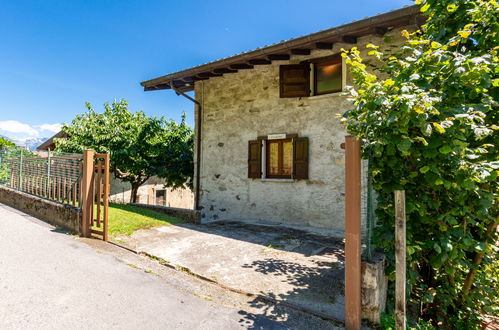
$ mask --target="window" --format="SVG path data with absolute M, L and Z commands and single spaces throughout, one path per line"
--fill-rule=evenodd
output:
M 163 190 L 156 190 L 155 193 L 156 202 L 155 205 L 159 205 L 164 206 L 166 205 L 166 190 L 162 189 Z
M 338 58 L 330 61 L 320 62 L 314 64 L 314 95 L 320 95 L 329 93 L 340 92 L 342 89 L 342 58 Z
M 314 59 L 300 64 L 284 65 L 280 65 L 280 98 L 311 96 L 311 86 L 314 95 L 319 95 L 338 92 L 342 91 L 343 85 L 343 78 L 342 58 L 338 55 L 328 57 L 319 59 Z M 313 66 L 313 70 L 309 69 Z
M 280 140 L 266 140 L 266 178 L 291 178 L 292 172 L 292 160 L 293 156 L 292 139 L 284 139 Z
M 287 135 L 282 133 L 283 139 L 273 139 L 266 137 L 259 137 L 257 140 L 249 141 L 248 152 L 248 178 L 254 178 L 296 179 L 308 179 L 308 137 L 299 137 L 295 134 Z

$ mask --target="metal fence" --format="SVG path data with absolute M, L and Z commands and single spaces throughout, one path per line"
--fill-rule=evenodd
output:
M 12 150 L 4 149 L 0 154 L 0 183 L 11 188 L 45 198 L 80 207 L 81 203 L 80 183 L 82 172 L 82 155 L 53 153 L 48 152 L 46 156 L 37 156 L 32 153 L 20 151 L 14 152 Z

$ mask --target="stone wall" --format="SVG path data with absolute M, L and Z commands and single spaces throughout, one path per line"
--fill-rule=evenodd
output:
M 55 226 L 59 226 L 76 233 L 80 233 L 81 210 L 75 207 L 49 200 L 2 186 L 0 186 L 0 202 L 18 209 L 33 216 L 41 219 Z
M 194 195 L 191 189 L 187 188 L 179 189 L 166 188 L 166 206 L 178 208 L 193 209 L 194 201 Z M 138 203 L 156 205 L 156 190 L 164 190 L 164 181 L 156 177 L 152 177 L 143 185 L 138 189 Z M 110 202 L 117 203 L 125 204 L 130 202 L 131 188 L 131 184 L 111 177 L 110 186 L 111 191 L 110 196 Z
M 388 280 L 385 274 L 385 259 L 384 255 L 380 253 L 376 253 L 373 257 L 373 260 L 369 262 L 365 261 L 361 262 L 361 270 L 362 286 L 361 290 L 362 310 L 362 318 L 370 321 L 379 324 L 381 319 L 381 313 L 385 311 L 386 305 Z
M 195 210 L 182 208 L 177 208 L 162 206 L 144 204 L 134 203 L 128 203 L 131 205 L 149 209 L 161 213 L 174 217 L 185 220 L 191 223 L 198 224 L 200 223 L 200 219 L 201 213 Z
M 353 45 L 338 43 L 330 50 L 313 50 L 310 56 L 292 56 L 290 61 L 274 61 L 269 65 L 260 65 L 250 69 L 195 83 L 195 94 L 202 107 L 203 112 L 201 136 L 200 203 L 203 221 L 216 220 L 256 220 L 343 230 L 344 226 L 344 152 L 340 147 L 346 133 L 340 121 L 341 114 L 352 108 L 351 102 L 340 93 L 300 98 L 279 98 L 279 65 L 298 63 L 306 59 L 338 54 L 342 48 L 348 48 Z M 309 138 L 309 180 L 286 182 L 274 180 L 247 179 L 248 141 L 273 133 L 297 134 Z M 356 46 L 365 52 L 365 45 L 369 43 L 382 44 L 383 37 L 367 36 L 359 39 Z M 400 29 L 389 32 L 384 38 L 386 46 L 400 44 Z M 351 84 L 350 76 L 345 74 L 344 83 Z

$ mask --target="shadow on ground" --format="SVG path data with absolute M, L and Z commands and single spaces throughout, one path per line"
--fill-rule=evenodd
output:
M 344 255 L 342 239 L 320 235 L 280 226 L 273 227 L 229 221 L 201 225 L 181 224 L 136 231 L 132 236 L 125 238 L 125 244 L 139 251 L 154 256 L 180 268 L 212 280 L 230 288 L 259 296 L 249 299 L 249 304 L 267 318 L 287 325 L 287 315 L 286 308 L 278 307 L 291 305 L 296 309 L 302 309 L 338 320 L 343 320 L 344 300 Z M 242 318 L 242 324 L 249 320 Z

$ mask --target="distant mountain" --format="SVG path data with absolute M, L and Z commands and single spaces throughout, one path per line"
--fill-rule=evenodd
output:
M 37 138 L 17 139 L 9 139 L 12 141 L 17 145 L 25 148 L 31 151 L 35 151 L 38 146 L 50 138 L 44 137 L 42 138 Z

